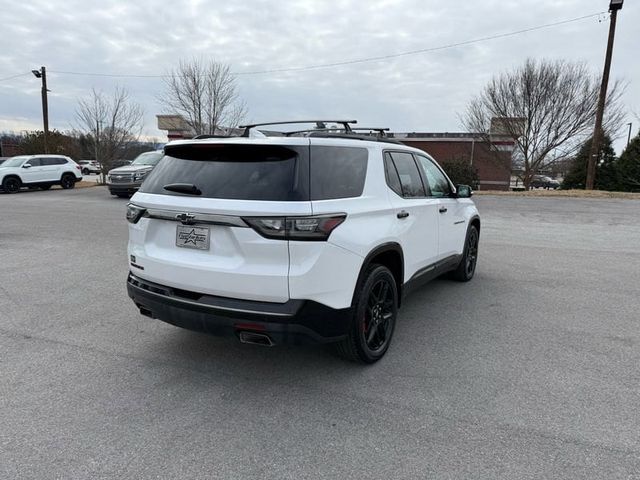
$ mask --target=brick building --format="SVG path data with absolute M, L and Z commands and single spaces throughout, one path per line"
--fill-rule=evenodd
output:
M 423 150 L 435 158 L 438 162 L 457 161 L 465 161 L 477 169 L 479 180 L 479 189 L 486 190 L 509 190 L 511 174 L 512 154 L 515 147 L 515 142 L 510 136 L 493 133 L 488 141 L 478 134 L 466 133 L 438 133 L 412 132 L 410 133 L 389 133 L 388 136 L 394 138 L 407 145 Z M 168 141 L 185 138 L 191 138 L 193 134 L 185 119 L 178 115 L 157 115 L 158 125 L 159 130 L 167 130 Z M 494 118 L 492 125 L 492 132 L 499 132 L 499 126 Z
M 0 157 L 9 157 L 16 156 L 21 154 L 20 149 L 18 144 L 12 141 L 6 141 L 0 138 Z
M 482 136 L 470 133 L 425 133 L 413 132 L 411 133 L 396 133 L 389 135 L 405 144 L 425 151 L 439 162 L 456 161 L 465 161 L 477 169 L 479 180 L 479 190 L 509 190 L 511 173 L 512 154 L 516 144 L 512 138 L 502 135 L 492 135 L 490 141 L 485 140 Z

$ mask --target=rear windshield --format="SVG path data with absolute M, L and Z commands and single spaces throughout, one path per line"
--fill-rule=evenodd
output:
M 243 200 L 282 201 L 293 201 L 308 200 L 308 147 L 279 146 L 261 145 L 188 145 L 168 148 L 164 157 L 143 183 L 140 192 L 169 195 L 184 195 L 186 194 L 164 190 L 164 186 L 175 183 L 194 184 L 202 193 L 200 197 Z

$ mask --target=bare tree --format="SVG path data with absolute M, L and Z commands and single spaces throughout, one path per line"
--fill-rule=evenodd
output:
M 524 170 L 523 181 L 528 190 L 533 175 L 545 167 L 550 159 L 557 161 L 572 155 L 593 131 L 600 83 L 599 78 L 591 74 L 584 63 L 528 59 L 523 66 L 511 72 L 501 74 L 493 78 L 479 95 L 470 102 L 463 117 L 463 123 L 468 130 L 481 135 L 489 141 L 493 133 L 510 136 L 516 142 L 517 150 L 516 154 L 522 162 Z M 617 81 L 607 99 L 606 108 L 605 131 L 612 131 L 612 127 L 621 123 L 623 116 L 620 100 L 624 87 Z
M 76 114 L 78 125 L 78 129 L 86 135 L 89 143 L 95 154 L 95 158 L 102 166 L 103 181 L 106 173 L 111 167 L 114 160 L 124 157 L 132 144 L 138 141 L 143 125 L 143 110 L 141 106 L 131 100 L 127 90 L 118 87 L 111 96 L 94 89 L 89 97 L 79 100 Z
M 158 99 L 166 112 L 182 115 L 196 135 L 205 134 L 217 134 L 222 127 L 236 127 L 246 115 L 246 104 L 238 98 L 236 81 L 228 65 L 213 60 L 206 62 L 195 59 L 188 61 L 181 60 L 177 68 L 168 72 L 165 78 L 165 94 Z

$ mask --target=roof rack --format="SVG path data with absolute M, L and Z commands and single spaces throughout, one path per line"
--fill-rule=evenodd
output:
M 387 136 L 385 132 L 387 132 L 391 129 L 387 127 L 354 127 L 356 128 L 352 128 L 352 130 L 357 131 L 362 131 L 377 132 L 378 135 L 383 137 Z
M 283 136 L 287 137 L 292 136 L 299 134 L 308 133 L 308 134 L 322 132 L 344 133 L 346 129 L 342 128 L 335 128 L 337 129 L 329 128 L 317 128 L 313 129 L 308 129 L 292 131 L 287 132 L 283 132 Z
M 352 130 L 350 124 L 356 124 L 358 120 L 298 120 L 296 121 L 268 122 L 245 125 L 241 125 L 238 127 L 244 129 L 242 136 L 245 137 L 249 137 L 251 129 L 260 126 L 283 125 L 289 124 L 310 123 L 315 123 L 318 130 L 327 130 L 326 123 L 335 123 L 343 125 L 345 132 L 351 132 Z
M 396 144 L 402 144 L 402 142 L 390 137 L 377 135 L 375 136 L 364 134 L 359 134 L 352 132 L 337 132 L 313 131 L 309 133 L 309 137 L 324 138 L 337 138 L 357 140 L 366 141 L 373 141 Z

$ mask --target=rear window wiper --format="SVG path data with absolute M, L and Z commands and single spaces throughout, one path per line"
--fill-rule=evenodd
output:
M 173 183 L 164 186 L 163 188 L 168 191 L 187 194 L 192 195 L 201 195 L 202 191 L 194 184 L 182 183 Z

